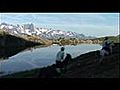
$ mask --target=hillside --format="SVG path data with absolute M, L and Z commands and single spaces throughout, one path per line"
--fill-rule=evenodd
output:
M 30 40 L 16 36 L 10 34 L 2 30 L 0 30 L 0 58 L 6 58 L 15 54 L 21 51 L 21 50 L 25 50 L 23 49 L 30 47 L 37 45 L 45 45 L 43 43 L 30 41 Z
M 114 41 L 114 43 L 119 43 L 120 41 L 120 35 L 116 35 L 118 36 L 108 36 L 108 38 L 112 41 Z M 105 37 L 99 37 L 101 38 L 90 39 L 92 40 L 96 40 L 103 41 Z
M 95 55 L 95 52 L 91 52 L 80 56 L 74 59 L 74 62 L 69 65 L 68 68 L 67 72 L 61 75 L 60 78 L 119 78 L 120 74 L 119 76 L 119 64 L 120 64 L 119 60 L 120 50 L 119 52 L 120 48 L 120 44 L 115 44 L 115 47 L 113 49 L 113 54 L 109 56 L 106 56 L 103 62 L 104 63 L 99 63 L 96 61 L 97 59 Z
M 23 46 L 25 42 L 27 42 L 26 45 L 29 41 L 30 44 L 30 42 L 37 43 L 44 45 L 49 44 L 49 46 L 52 42 L 49 40 L 43 39 L 37 36 L 24 34 L 25 35 L 18 35 L 10 34 L 10 33 L 0 29 L 0 40 L 3 42 L 8 42 L 8 44 L 10 40 L 11 42 L 10 43 L 18 42 L 21 41 L 20 44 L 16 44 L 18 45 L 23 44 Z M 28 43 L 28 45 L 29 45 L 29 44 Z M 3 46 L 4 46 L 4 45 L 3 44 Z
M 51 66 L 45 67 L 40 69 L 36 69 L 29 71 L 22 72 L 13 74 L 11 75 L 4 76 L 1 78 L 119 78 L 120 74 L 119 76 L 119 63 L 120 65 L 119 61 L 120 51 L 119 52 L 120 48 L 120 43 L 115 43 L 115 45 L 113 49 L 113 54 L 105 57 L 104 61 L 102 62 L 104 63 L 98 63 L 97 59 L 96 54 L 97 51 L 90 52 L 85 54 L 83 54 L 73 59 L 67 66 L 67 71 L 62 73 L 60 76 L 55 70 L 55 66 L 56 68 L 55 64 Z

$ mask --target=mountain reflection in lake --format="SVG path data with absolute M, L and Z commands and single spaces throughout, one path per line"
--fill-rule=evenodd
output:
M 9 51 L 9 50 L 4 51 L 4 50 L 2 51 L 4 54 L 0 54 L 5 56 L 6 53 L 7 58 L 8 57 L 10 58 L 4 60 L 0 60 L 0 70 L 1 70 L 0 72 L 5 72 L 6 74 L 11 73 L 27 70 L 30 70 L 31 69 L 44 67 L 55 63 L 56 53 L 60 50 L 61 46 L 57 45 L 53 45 L 46 47 L 42 47 L 30 48 L 26 50 L 25 50 L 22 52 L 18 53 L 18 51 L 17 51 L 14 53 L 13 54 L 14 50 Z M 73 58 L 80 55 L 81 54 L 96 50 L 101 49 L 101 46 L 98 44 L 82 44 L 78 45 L 75 45 L 77 46 L 71 45 L 67 45 L 63 47 L 65 47 L 65 51 L 66 53 L 70 53 L 71 54 Z M 11 54 L 15 56 L 13 56 L 9 57 L 10 55 Z M 15 53 L 16 55 L 14 55 Z M 16 54 L 17 53 L 19 54 Z
M 0 48 L 0 60 L 8 59 L 9 57 L 14 55 L 25 49 L 26 48 Z

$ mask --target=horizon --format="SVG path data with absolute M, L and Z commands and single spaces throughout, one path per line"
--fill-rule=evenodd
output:
M 102 37 L 107 36 L 115 36 L 119 35 L 119 13 L 0 13 L 0 17 L 1 17 L 0 23 L 4 23 L 3 22 L 10 24 L 17 25 L 17 24 L 21 25 L 25 24 L 29 24 L 33 23 L 35 26 L 35 27 L 52 29 L 55 30 L 70 31 L 74 32 L 88 36 Z

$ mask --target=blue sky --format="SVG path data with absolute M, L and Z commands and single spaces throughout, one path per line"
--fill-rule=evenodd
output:
M 84 34 L 88 36 L 94 36 L 98 37 L 112 35 L 118 35 L 119 33 L 119 13 L 0 13 L 0 17 L 1 17 L 0 23 L 5 22 L 10 24 L 14 24 L 14 25 L 18 24 L 23 25 L 21 24 L 31 23 L 35 24 L 35 26 L 39 27 L 48 28 L 57 29 L 67 31 L 71 31 Z

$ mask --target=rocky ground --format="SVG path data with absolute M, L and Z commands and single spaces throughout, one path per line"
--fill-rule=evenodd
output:
M 120 74 L 119 73 L 119 53 L 120 55 L 119 49 L 120 51 L 119 47 L 119 43 L 118 45 L 117 43 L 113 49 L 113 54 L 105 57 L 102 63 L 100 63 L 96 60 L 98 60 L 95 53 L 97 52 L 91 52 L 80 56 L 74 59 L 74 62 L 69 65 L 68 64 L 68 69 L 66 73 L 63 74 L 59 77 L 64 78 L 119 78 Z

